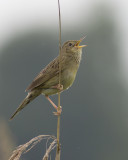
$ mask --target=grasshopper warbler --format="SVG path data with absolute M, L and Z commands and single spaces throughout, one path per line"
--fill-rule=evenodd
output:
M 63 45 L 61 49 L 61 58 L 59 56 L 57 57 L 52 61 L 42 70 L 28 87 L 26 90 L 27 92 L 28 90 L 28 94 L 26 97 L 19 106 L 15 112 L 11 117 L 10 119 L 13 119 L 15 115 L 34 99 L 41 94 L 45 95 L 45 96 L 48 100 L 53 106 L 57 111 L 57 114 L 61 114 L 60 113 L 57 109 L 58 108 L 52 101 L 49 97 L 51 95 L 58 94 L 56 93 L 61 92 L 67 89 L 72 85 L 74 81 L 80 64 L 82 52 L 82 48 L 86 46 L 87 45 L 79 45 L 80 43 L 85 37 L 78 40 L 74 40 L 66 41 Z M 61 68 L 61 77 L 60 82 L 61 86 L 58 85 L 59 81 L 59 58 L 60 58 Z

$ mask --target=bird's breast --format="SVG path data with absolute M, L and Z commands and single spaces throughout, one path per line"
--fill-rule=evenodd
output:
M 77 70 L 76 68 L 72 68 L 68 69 L 64 71 L 63 72 L 61 76 L 62 81 L 61 82 L 63 86 L 63 88 L 64 90 L 68 88 L 72 85 L 74 81 L 76 76 Z

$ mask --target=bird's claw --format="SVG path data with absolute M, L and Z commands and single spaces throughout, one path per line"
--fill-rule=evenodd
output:
M 60 108 L 57 108 L 57 112 L 53 112 L 53 114 L 57 116 L 61 115 L 62 109 L 61 105 Z
M 57 86 L 52 86 L 52 88 L 58 89 L 60 91 L 64 90 L 63 89 L 63 85 L 59 84 L 55 85 Z

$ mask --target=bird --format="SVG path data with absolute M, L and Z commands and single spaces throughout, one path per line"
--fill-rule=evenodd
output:
M 61 114 L 61 110 L 58 110 L 58 108 L 54 103 L 49 97 L 49 96 L 54 95 L 59 93 L 57 92 L 62 92 L 70 87 L 73 83 L 76 77 L 77 72 L 81 61 L 82 52 L 82 48 L 88 46 L 86 45 L 80 45 L 80 42 L 86 37 L 84 37 L 79 40 L 69 40 L 64 43 L 61 48 L 61 56 L 59 55 L 53 60 L 43 69 L 40 72 L 35 78 L 25 91 L 28 91 L 28 93 L 26 97 L 21 103 L 14 113 L 11 117 L 10 120 L 14 118 L 17 113 L 18 113 L 27 105 L 38 96 L 42 94 L 43 94 L 56 110 L 57 110 L 56 115 L 60 115 Z M 61 64 L 61 68 L 60 85 L 59 84 L 59 63 Z

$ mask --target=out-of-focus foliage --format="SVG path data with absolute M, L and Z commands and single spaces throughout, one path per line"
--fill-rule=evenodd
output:
M 15 144 L 15 142 L 14 137 L 13 137 L 9 127 L 7 123 L 4 119 L 1 118 L 0 121 L 0 159 L 3 160 L 7 160 L 14 148 Z

